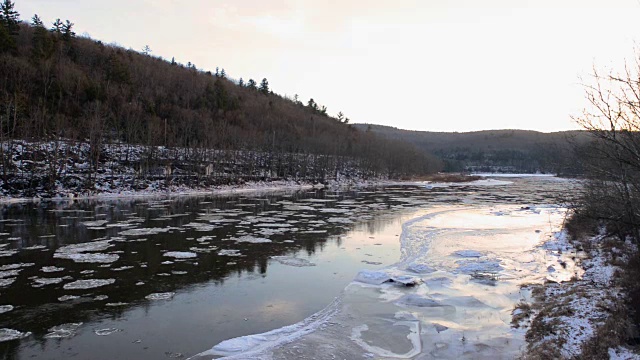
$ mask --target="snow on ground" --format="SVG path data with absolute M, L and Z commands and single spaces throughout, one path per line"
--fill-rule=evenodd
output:
M 603 336 L 602 331 L 609 332 L 614 330 L 603 330 L 614 314 L 615 309 L 619 306 L 622 300 L 622 295 L 619 287 L 615 285 L 615 274 L 618 268 L 610 264 L 608 255 L 599 247 L 606 239 L 602 234 L 586 240 L 592 244 L 590 253 L 579 252 L 569 240 L 566 232 L 559 232 L 553 239 L 542 246 L 547 252 L 547 256 L 552 265 L 547 270 L 554 273 L 556 269 L 568 267 L 560 258 L 563 253 L 582 260 L 574 270 L 575 274 L 571 279 L 564 278 L 558 279 L 551 274 L 547 277 L 551 282 L 541 285 L 532 285 L 533 303 L 520 303 L 514 311 L 514 326 L 527 328 L 528 346 L 528 354 L 533 357 L 554 358 L 581 358 L 591 342 Z M 610 359 L 640 359 L 639 355 L 634 354 L 623 348 L 609 349 Z

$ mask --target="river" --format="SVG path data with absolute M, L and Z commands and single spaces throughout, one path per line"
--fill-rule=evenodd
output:
M 7 359 L 148 359 L 232 356 L 243 358 L 318 358 L 319 353 L 350 358 L 366 357 L 453 358 L 466 353 L 513 354 L 522 348 L 521 334 L 508 329 L 510 308 L 526 295 L 518 291 L 519 283 L 544 280 L 547 276 L 571 275 L 571 266 L 548 274 L 548 259 L 539 245 L 559 230 L 566 210 L 559 206 L 576 186 L 575 182 L 548 177 L 454 186 L 397 186 L 355 191 L 317 191 L 227 196 L 193 196 L 5 204 L 0 210 L 0 329 L 0 353 Z M 416 282 L 416 286 L 397 286 L 403 279 Z M 377 283 L 386 276 L 395 277 L 397 281 Z M 328 343 L 335 344 L 330 349 L 319 346 Z

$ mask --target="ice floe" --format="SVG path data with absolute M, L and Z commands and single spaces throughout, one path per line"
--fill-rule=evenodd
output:
M 0 331 L 0 342 L 4 342 L 9 341 L 22 339 L 30 336 L 32 332 L 21 332 L 17 330 L 13 329 L 5 328 L 1 328 Z
M 14 306 L 10 305 L 0 305 L 0 314 L 2 314 L 13 310 L 14 308 Z
M 175 292 L 166 292 L 162 293 L 153 293 L 144 297 L 148 300 L 156 301 L 157 300 L 168 300 L 172 299 L 175 295 Z
M 63 282 L 63 278 L 38 278 L 40 277 L 33 279 L 33 287 L 40 287 L 48 285 L 57 284 Z
M 117 280 L 113 279 L 88 279 L 86 280 L 77 280 L 73 282 L 65 284 L 63 287 L 66 290 L 89 289 L 96 288 L 113 284 Z
M 166 257 L 171 257 L 177 259 L 185 259 L 196 258 L 197 254 L 193 252 L 172 251 L 168 252 L 166 252 L 162 255 Z
M 67 338 L 75 336 L 79 327 L 84 323 L 81 322 L 79 323 L 67 323 L 52 327 L 48 330 L 49 332 L 43 337 L 48 338 Z
M 296 267 L 303 267 L 316 266 L 316 264 L 306 259 L 288 256 L 272 256 L 271 258 L 284 265 Z
M 242 256 L 242 254 L 240 252 L 240 250 L 230 249 L 223 249 L 218 252 L 218 255 L 223 256 Z
M 241 243 L 270 243 L 273 242 L 269 239 L 265 238 L 255 237 L 250 235 L 246 235 L 235 239 L 236 242 Z
M 97 252 L 105 250 L 113 246 L 110 239 L 102 240 L 90 242 L 68 245 L 57 249 L 53 256 L 55 258 L 72 260 L 78 263 L 111 263 L 116 261 L 120 258 L 117 254 L 97 253 Z
M 122 329 L 112 328 L 106 328 L 102 329 L 95 329 L 94 332 L 96 335 L 101 336 L 106 336 L 119 332 L 123 331 Z

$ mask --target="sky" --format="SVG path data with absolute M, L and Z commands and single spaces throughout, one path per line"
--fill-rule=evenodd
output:
M 200 69 L 215 71 L 216 67 L 224 68 L 229 77 L 260 80 L 267 77 L 273 92 L 293 97 L 296 93 L 304 103 L 310 98 L 327 107 L 330 116 L 342 112 L 354 123 L 372 123 L 413 130 L 436 131 L 470 131 L 496 129 L 526 129 L 548 132 L 579 128 L 570 118 L 587 105 L 582 84 L 588 81 L 593 69 L 623 69 L 625 59 L 632 59 L 640 34 L 640 0 L 325 0 L 55 0 L 14 0 L 23 21 L 37 14 L 49 25 L 57 18 L 75 23 L 75 33 L 141 51 L 147 44 L 154 55 L 184 63 L 191 62 Z

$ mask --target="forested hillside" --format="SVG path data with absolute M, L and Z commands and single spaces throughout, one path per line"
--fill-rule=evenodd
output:
M 440 169 L 441 161 L 400 141 L 383 140 L 373 134 L 359 131 L 340 113 L 336 119 L 327 115 L 327 110 L 312 99 L 305 103 L 276 94 L 269 87 L 268 80 L 231 80 L 223 70 L 207 71 L 150 55 L 148 48 L 141 52 L 74 35 L 73 22 L 57 20 L 49 26 L 36 16 L 28 22 L 20 20 L 10 0 L 3 3 L 0 31 L 0 141 L 3 145 L 0 149 L 2 186 L 5 191 L 38 186 L 46 190 L 69 185 L 67 176 L 82 174 L 87 181 L 73 180 L 77 189 L 93 188 L 96 176 L 107 173 L 117 174 L 124 161 L 138 179 L 158 175 L 171 175 L 171 181 L 213 183 L 262 179 L 298 179 L 320 181 L 346 176 L 373 177 L 398 177 L 431 173 Z M 117 160 L 106 149 L 119 145 Z M 74 161 L 69 163 L 70 149 L 84 149 L 73 153 Z M 246 151 L 241 156 L 232 151 Z
M 387 126 L 363 124 L 354 124 L 361 131 L 370 132 L 391 140 L 402 141 L 413 145 L 425 153 L 437 155 L 444 161 L 446 171 L 517 172 L 533 173 L 538 172 L 551 172 L 565 174 L 577 174 L 583 172 L 580 168 L 580 161 L 574 161 L 575 151 L 591 140 L 588 133 L 583 131 L 570 131 L 550 133 L 522 130 L 495 130 L 459 133 L 415 131 L 403 130 Z

